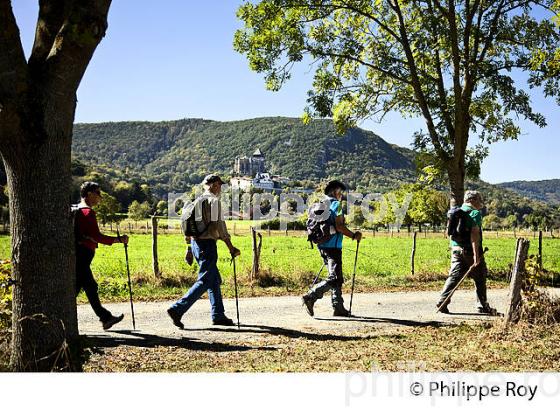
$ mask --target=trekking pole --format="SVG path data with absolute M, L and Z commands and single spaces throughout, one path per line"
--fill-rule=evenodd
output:
M 128 244 L 124 243 L 125 256 L 127 272 L 128 280 L 129 295 L 130 299 L 131 313 L 133 325 L 133 329 L 136 330 L 135 323 L 135 317 L 134 313 L 133 300 L 131 284 L 131 279 L 129 265 L 128 248 Z M 117 227 L 117 237 L 120 241 L 121 237 L 120 235 L 118 225 Z
M 240 329 L 240 322 L 239 309 L 238 294 L 238 290 L 236 272 L 236 266 L 235 257 L 233 254 L 232 257 L 233 270 L 234 278 L 234 285 L 235 293 L 236 307 L 237 319 L 238 329 Z
M 310 289 L 315 285 L 320 276 L 322 272 L 322 271 L 326 265 L 324 262 L 321 268 L 315 277 L 312 284 L 311 283 Z
M 473 270 L 477 268 L 480 265 L 477 265 L 473 264 L 462 277 L 455 287 L 453 288 L 451 292 L 442 303 L 438 306 L 437 310 L 438 312 L 446 306 L 455 292 L 459 287 L 466 277 L 467 277 L 471 274 Z M 483 256 L 488 250 L 487 246 L 483 251 Z
M 358 254 L 359 252 L 359 248 L 360 240 L 357 241 L 357 242 L 355 258 L 354 265 L 352 281 L 351 290 L 351 294 L 349 310 L 349 316 L 351 316 L 353 297 L 354 290 L 356 271 Z

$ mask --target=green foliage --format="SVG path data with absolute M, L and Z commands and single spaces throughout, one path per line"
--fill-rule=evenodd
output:
M 560 179 L 551 179 L 553 180 L 537 181 L 517 181 L 498 184 L 498 186 L 509 189 L 523 196 L 548 203 L 554 205 L 560 205 Z
M 156 214 L 160 216 L 164 216 L 168 214 L 168 204 L 166 201 L 162 200 L 158 202 L 156 208 Z
M 151 212 L 151 208 L 149 203 L 145 202 L 141 204 L 137 201 L 133 201 L 129 207 L 128 212 L 130 218 L 137 221 L 147 218 Z
M 7 328 L 11 327 L 12 307 L 12 294 L 10 281 L 11 277 L 11 265 L 10 261 L 0 260 L 0 329 Z
M 147 200 L 136 196 L 127 181 L 134 179 L 146 182 L 160 199 L 169 192 L 187 192 L 210 172 L 219 172 L 226 175 L 230 174 L 236 157 L 250 154 L 258 146 L 265 155 L 268 169 L 272 172 L 301 182 L 304 187 L 315 187 L 319 181 L 331 178 L 341 178 L 350 183 L 351 187 L 365 190 L 386 192 L 397 185 L 397 181 L 413 181 L 415 172 L 413 151 L 389 144 L 374 133 L 357 128 L 349 130 L 341 139 L 330 121 L 314 121 L 307 127 L 297 118 L 259 118 L 250 120 L 231 122 L 216 122 L 191 119 L 158 123 L 135 123 L 77 124 L 74 129 L 73 150 L 75 156 L 82 159 L 95 158 L 95 162 L 88 161 L 88 166 L 101 170 L 113 180 L 120 177 L 118 184 L 112 184 L 107 180 L 100 182 L 103 189 L 117 198 L 127 208 L 133 199 L 142 202 Z M 142 145 L 136 142 L 142 137 Z
M 523 303 L 521 311 L 521 320 L 532 324 L 545 325 L 556 324 L 560 322 L 560 299 L 552 297 L 545 291 L 538 287 L 547 279 L 546 272 L 540 269 L 538 258 L 532 254 L 526 262 L 527 277 L 523 286 Z
M 501 140 L 516 139 L 522 131 L 513 118 L 516 114 L 540 126 L 546 125 L 544 117 L 532 109 L 528 94 L 514 82 L 511 71 L 516 69 L 528 72 L 528 86 L 543 88 L 547 96 L 560 96 L 560 76 L 554 77 L 547 62 L 560 44 L 557 29 L 549 18 L 549 12 L 542 17 L 532 11 L 533 7 L 548 10 L 554 1 L 498 2 L 425 2 L 380 0 L 375 2 L 358 0 L 336 1 L 303 0 L 296 3 L 289 0 L 244 1 L 237 14 L 245 26 L 235 33 L 234 48 L 246 57 L 252 70 L 264 74 L 267 88 L 276 92 L 288 81 L 294 64 L 311 62 L 315 69 L 313 85 L 303 119 L 309 124 L 310 117 L 332 117 L 339 132 L 355 126 L 360 120 L 372 117 L 381 118 L 390 111 L 398 111 L 405 116 L 424 117 L 427 131 L 416 133 L 415 145 L 428 165 L 447 171 L 451 179 L 462 171 L 463 164 L 469 177 L 478 177 L 481 160 L 489 153 L 485 144 Z M 467 150 L 469 133 L 476 133 L 482 143 Z
M 95 208 L 97 216 L 102 224 L 105 224 L 111 222 L 115 222 L 119 220 L 118 213 L 120 209 L 120 205 L 116 199 L 110 195 L 105 192 L 102 192 L 102 201 Z

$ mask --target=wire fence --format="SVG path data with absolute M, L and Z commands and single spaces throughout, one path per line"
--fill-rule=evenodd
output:
M 437 274 L 447 273 L 449 265 L 449 243 L 444 230 L 434 229 L 418 231 L 418 227 L 411 227 L 409 232 L 407 228 L 398 230 L 362 230 L 365 238 L 360 247 L 358 268 L 365 274 L 379 276 Z M 264 229 L 259 231 L 263 240 L 259 263 L 260 271 L 281 275 L 303 274 L 317 271 L 321 263 L 317 250 L 309 247 L 305 231 Z M 484 243 L 491 249 L 485 256 L 491 272 L 508 272 L 515 256 L 516 237 L 523 237 L 531 240 L 531 254 L 538 254 L 539 231 L 484 231 Z M 159 274 L 182 274 L 196 271 L 196 266 L 188 266 L 184 261 L 185 244 L 179 225 L 158 222 L 157 266 Z M 130 266 L 133 276 L 154 276 L 152 227 L 145 223 L 127 223 L 120 226 L 120 232 L 133 235 L 129 249 Z M 239 223 L 229 221 L 228 225 L 234 244 L 242 250 L 242 256 L 238 263 L 241 272 L 250 274 L 253 262 L 253 253 L 251 225 L 243 221 Z M 543 241 L 540 254 L 543 268 L 551 274 L 552 283 L 560 272 L 560 235 L 557 231 L 542 232 Z M 110 276 L 121 275 L 126 269 L 122 256 L 123 250 L 112 247 L 99 246 L 94 263 L 94 270 Z M 10 259 L 10 237 L 5 235 L 0 237 L 0 259 Z M 355 251 L 355 245 L 347 239 L 344 243 L 343 255 L 350 260 Z M 227 250 L 221 249 L 219 265 L 225 268 L 230 263 Z M 103 230 L 110 235 L 116 233 L 116 226 L 106 225 Z M 414 242 L 416 246 L 412 257 Z

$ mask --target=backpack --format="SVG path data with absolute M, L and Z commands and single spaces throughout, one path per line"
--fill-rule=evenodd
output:
M 78 219 L 80 214 L 80 210 L 86 208 L 90 208 L 88 207 L 80 207 L 80 204 L 71 204 L 71 208 L 70 212 L 73 226 L 75 243 L 77 244 L 82 238 L 81 239 L 80 233 L 78 229 Z
M 196 221 L 196 208 L 199 207 L 202 209 L 204 198 L 197 198 L 194 202 L 190 203 L 187 207 L 183 208 L 183 212 L 181 216 L 181 227 L 182 231 L 185 236 L 195 237 L 199 237 L 205 233 L 208 230 L 209 224 L 204 223 L 204 221 Z M 201 223 L 205 228 L 200 228 Z
M 336 232 L 330 213 L 330 208 L 325 209 L 326 203 L 325 201 L 321 201 L 310 206 L 308 213 L 309 216 L 306 223 L 306 228 L 308 236 L 308 240 L 310 243 L 312 249 L 314 244 L 321 244 L 326 242 L 331 239 Z M 328 212 L 329 216 L 325 219 L 324 212 Z
M 460 207 L 454 207 L 448 211 L 447 216 L 448 216 L 447 231 L 448 236 L 454 241 L 460 244 L 467 244 L 470 242 L 470 238 L 471 230 L 468 226 L 468 220 L 470 212 L 464 210 Z

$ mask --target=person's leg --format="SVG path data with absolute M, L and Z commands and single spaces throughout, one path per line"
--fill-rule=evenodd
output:
M 102 323 L 113 317 L 111 313 L 101 305 L 98 293 L 98 285 L 93 276 L 90 265 L 96 252 L 84 247 L 78 247 L 76 254 L 77 290 L 78 291 L 83 288 L 90 304 L 93 310 Z
M 331 266 L 329 268 L 329 276 L 327 280 L 331 283 L 331 300 L 333 308 L 336 312 L 340 312 L 344 311 L 344 301 L 342 295 L 342 286 L 344 282 L 342 268 L 342 249 L 333 249 L 329 251 L 329 262 Z
M 445 283 L 437 305 L 440 306 L 451 293 L 468 269 L 469 267 L 465 259 L 464 255 L 462 251 L 452 251 L 451 266 L 448 278 Z M 450 302 L 449 300 L 446 304 L 446 307 Z
M 211 312 L 212 320 L 217 320 L 226 318 L 221 289 L 222 280 L 217 265 L 218 256 L 216 243 L 214 240 L 213 246 L 209 247 L 209 252 L 212 256 L 211 259 L 212 263 L 209 267 L 208 276 L 209 283 L 208 292 L 208 296 L 211 307 Z
M 198 280 L 193 285 L 184 296 L 170 307 L 177 313 L 179 317 L 185 314 L 190 308 L 210 287 L 215 279 L 215 268 L 217 260 L 217 253 L 212 251 L 212 242 L 215 248 L 215 241 L 211 240 L 193 240 L 191 243 L 193 254 L 199 266 Z
M 308 300 L 314 302 L 317 300 L 322 298 L 324 294 L 333 288 L 333 283 L 334 283 L 332 279 L 336 277 L 336 273 L 332 271 L 334 265 L 331 262 L 327 249 L 320 249 L 320 253 L 324 263 L 326 264 L 328 273 L 326 279 L 321 281 L 311 288 L 304 297 Z
M 486 264 L 483 258 L 480 266 L 475 269 L 471 276 L 475 283 L 476 292 L 477 296 L 477 308 L 481 309 L 485 309 L 489 306 L 487 299 L 487 289 L 486 282 L 488 273 Z
M 314 316 L 314 304 L 317 300 L 322 298 L 325 293 L 332 289 L 331 283 L 329 282 L 327 276 L 327 280 L 323 280 L 313 286 L 307 293 L 303 295 L 302 300 L 303 305 L 310 316 Z M 327 253 L 323 249 L 319 249 L 324 264 L 327 265 L 327 269 L 329 270 L 329 267 Z M 331 275 L 329 271 L 328 275 L 329 276 Z

